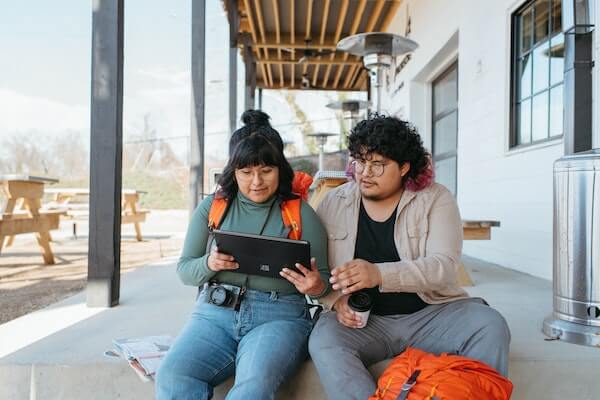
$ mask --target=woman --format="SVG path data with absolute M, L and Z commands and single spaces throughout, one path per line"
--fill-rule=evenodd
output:
M 219 252 L 215 247 L 208 228 L 212 202 L 226 201 L 228 211 L 217 223 L 218 229 L 271 236 L 287 237 L 289 232 L 282 219 L 281 206 L 297 200 L 292 190 L 293 171 L 280 149 L 267 138 L 263 128 L 257 127 L 254 132 L 237 143 L 219 181 L 220 189 L 214 196 L 207 197 L 196 210 L 189 226 L 182 254 L 177 266 L 178 275 L 185 284 L 204 287 L 199 296 L 192 316 L 162 363 L 157 376 L 156 389 L 157 399 L 208 399 L 212 397 L 213 388 L 235 373 L 235 383 L 228 395 L 227 399 L 272 399 L 280 384 L 293 374 L 307 355 L 307 341 L 312 325 L 304 295 L 319 298 L 328 293 L 327 236 L 318 218 L 307 203 L 301 202 L 301 239 L 311 242 L 311 267 L 297 265 L 304 275 L 284 271 L 281 279 L 252 276 L 236 272 L 238 265 L 233 257 Z M 237 309 L 207 303 L 209 295 L 216 286 L 235 291 L 243 287 L 245 291 Z

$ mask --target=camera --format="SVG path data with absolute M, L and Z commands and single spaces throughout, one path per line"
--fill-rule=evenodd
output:
M 231 308 L 238 310 L 244 292 L 242 288 L 232 285 L 215 283 L 211 283 L 207 289 L 207 302 L 214 305 L 227 308 Z

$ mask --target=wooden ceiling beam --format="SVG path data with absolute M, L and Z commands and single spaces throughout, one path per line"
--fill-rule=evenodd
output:
M 260 40 L 262 44 L 266 43 L 266 37 L 264 20 L 261 7 L 260 0 L 254 0 L 254 5 L 256 12 L 260 35 Z M 270 65 L 266 65 L 267 73 L 267 80 L 272 87 L 273 84 L 273 76 L 272 71 Z M 267 48 L 263 48 L 265 58 L 269 59 L 269 53 Z
M 357 33 L 361 21 L 367 4 L 366 0 L 361 0 L 356 11 L 349 35 L 351 36 Z M 349 71 L 348 75 L 344 83 L 344 87 L 348 86 L 350 79 L 354 74 L 356 72 L 357 66 L 353 66 Z M 346 52 L 344 54 L 344 59 L 347 60 L 350 54 Z
M 393 1 L 391 4 L 389 9 L 383 21 L 379 30 L 379 31 L 384 32 L 386 32 L 392 20 L 395 16 L 397 13 L 398 9 L 401 4 L 401 1 Z
M 325 40 L 325 36 L 330 5 L 330 0 L 325 0 L 324 7 L 323 15 L 321 23 L 321 30 L 319 42 L 321 44 L 323 44 Z M 317 85 L 317 81 L 319 70 L 320 65 L 318 63 L 315 68 L 312 81 L 312 85 L 315 86 Z M 321 51 L 322 49 L 320 48 L 317 50 Z M 323 57 L 319 56 L 319 60 Z
M 371 32 L 373 31 L 378 20 L 385 4 L 385 0 L 377 0 L 377 1 L 367 23 L 366 27 L 365 32 Z
M 278 0 L 272 0 L 272 4 L 274 16 L 275 28 L 276 43 L 279 44 L 281 43 L 281 35 L 280 22 L 279 7 Z M 281 63 L 279 66 L 279 77 L 280 85 L 281 87 L 285 86 L 283 65 Z M 277 48 L 277 57 L 280 61 L 282 58 L 281 48 Z
M 337 42 L 339 41 L 349 5 L 349 0 L 344 0 L 341 7 L 338 21 L 334 38 L 334 42 L 337 47 Z M 328 82 L 331 69 L 331 65 L 329 65 L 326 70 L 323 80 L 323 87 L 326 87 Z M 336 56 L 334 52 L 329 58 L 332 59 Z
M 304 49 L 307 47 L 304 41 L 296 41 L 292 42 L 283 39 L 288 36 L 288 33 L 283 33 L 282 31 L 281 36 L 282 38 L 278 44 L 277 42 L 275 34 L 266 33 L 264 43 L 262 40 L 256 43 L 253 43 L 253 45 L 261 48 L 282 49 L 294 49 L 292 50 Z M 335 50 L 337 45 L 337 41 L 333 40 L 336 38 L 331 34 L 327 35 L 326 33 L 324 41 L 322 44 L 318 43 L 317 44 L 313 43 L 309 47 L 314 49 L 319 48 L 331 50 Z M 291 32 L 289 34 L 291 37 Z
M 244 0 L 245 10 L 245 11 L 250 29 L 251 36 L 254 43 L 257 43 L 258 39 L 257 38 L 256 28 L 254 22 L 251 11 L 250 2 L 250 0 Z
M 308 0 L 307 9 L 306 28 L 306 32 L 305 39 L 307 39 L 311 38 L 311 28 L 312 20 L 313 4 L 313 0 Z
M 362 62 L 350 60 L 345 60 L 341 57 L 337 57 L 332 60 L 330 59 L 314 59 L 302 64 L 303 65 L 340 65 L 357 66 L 361 66 Z M 295 60 L 281 59 L 282 60 L 272 58 L 268 59 L 264 58 L 261 58 L 256 60 L 257 63 L 265 64 L 278 65 L 285 64 L 283 65 L 292 64 L 297 64 L 299 60 Z
M 264 81 L 257 81 L 257 88 L 276 90 L 277 90 L 281 89 L 277 87 L 273 87 L 269 85 L 266 85 Z M 301 86 L 300 84 L 298 84 L 291 86 L 287 86 L 286 89 L 293 90 L 306 90 L 306 88 Z M 331 90 L 331 88 L 328 88 L 319 86 L 317 87 L 312 87 L 311 90 Z M 354 89 L 348 89 L 340 88 L 335 90 L 345 92 L 356 90 Z

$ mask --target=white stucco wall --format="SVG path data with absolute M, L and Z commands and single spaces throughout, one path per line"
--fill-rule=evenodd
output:
M 517 270 L 548 279 L 552 278 L 552 252 L 553 162 L 563 155 L 563 144 L 560 140 L 518 151 L 508 151 L 510 62 L 510 14 L 525 1 L 505 0 L 404 0 L 390 27 L 391 32 L 404 35 L 408 14 L 411 21 L 410 37 L 421 45 L 404 69 L 393 79 L 392 73 L 382 106 L 387 113 L 398 113 L 412 121 L 419 129 L 427 146 L 431 144 L 431 81 L 458 57 L 459 69 L 459 113 L 457 197 L 463 219 L 485 219 L 500 220 L 501 228 L 493 229 L 491 241 L 464 241 L 464 253 Z M 600 145 L 600 136 L 595 134 L 596 146 Z M 596 57 L 600 54 L 600 47 L 595 46 Z M 396 90 L 402 81 L 402 89 Z

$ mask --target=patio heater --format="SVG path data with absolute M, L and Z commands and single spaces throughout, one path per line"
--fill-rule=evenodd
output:
M 372 109 L 379 113 L 381 110 L 381 88 L 383 80 L 383 72 L 391 66 L 392 57 L 399 56 L 414 51 L 419 45 L 415 42 L 402 36 L 390 33 L 374 32 L 362 33 L 346 37 L 337 43 L 337 50 L 342 51 L 358 56 L 363 57 L 363 64 L 369 71 L 371 86 Z
M 548 337 L 578 344 L 600 347 L 600 184 L 600 149 L 592 150 L 591 130 L 592 126 L 592 33 L 594 26 L 591 22 L 592 8 L 589 0 L 563 0 L 563 26 L 565 37 L 564 100 L 564 117 L 563 124 L 565 155 L 554 163 L 553 271 L 553 313 L 543 321 L 543 331 Z
M 352 129 L 358 121 L 359 111 L 367 108 L 369 104 L 368 101 L 360 100 L 347 100 L 343 101 L 339 101 L 330 103 L 325 106 L 335 110 L 341 110 L 343 114 L 343 119 L 348 120 L 350 125 L 349 129 Z
M 324 147 L 329 137 L 334 136 L 338 136 L 337 134 L 333 133 L 314 133 L 312 134 L 307 134 L 307 136 L 312 137 L 316 139 L 319 146 L 319 154 L 318 165 L 319 171 L 323 171 L 324 163 Z

